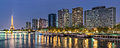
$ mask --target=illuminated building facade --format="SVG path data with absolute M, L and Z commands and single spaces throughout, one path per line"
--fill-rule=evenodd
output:
M 69 27 L 72 27 L 72 13 L 69 13 Z
M 39 21 L 39 29 L 46 28 L 48 27 L 48 20 L 40 18 Z
M 104 6 L 98 6 L 100 7 L 95 7 L 91 9 L 93 10 L 86 10 L 84 14 L 85 18 L 84 16 L 85 20 L 85 26 L 89 28 L 100 27 L 109 27 L 113 28 L 113 27 L 116 23 L 116 8 L 115 7 L 111 7 L 107 8 Z
M 69 12 L 67 13 L 66 13 L 62 16 L 64 16 L 64 27 L 70 27 L 70 19 L 71 21 Z
M 26 29 L 31 29 L 31 22 L 26 22 Z
M 37 30 L 38 28 L 38 19 L 32 19 L 32 28 L 33 30 Z
M 51 27 L 56 27 L 57 25 L 57 18 L 56 14 L 51 13 L 51 14 L 48 15 L 48 26 Z
M 69 27 L 70 23 L 70 22 L 69 18 L 70 20 L 69 10 L 68 9 L 62 9 L 58 11 L 58 27 L 61 28 Z
M 83 26 L 83 8 L 79 7 L 75 8 L 73 8 L 72 11 L 72 26 L 74 27 L 78 27 Z

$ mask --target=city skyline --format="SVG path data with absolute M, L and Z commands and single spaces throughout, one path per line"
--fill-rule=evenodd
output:
M 120 48 L 120 0 L 80 0 L 0 0 L 0 48 Z
M 25 0 L 17 1 L 13 0 L 11 1 L 7 0 L 9 1 L 4 1 L 2 0 L 0 1 L 2 5 L 0 5 L 1 6 L 0 11 L 1 9 L 0 14 L 1 18 L 0 19 L 1 24 L 0 25 L 0 29 L 5 29 L 5 28 L 9 29 L 10 25 L 10 22 L 11 16 L 10 16 L 12 12 L 11 8 L 12 10 L 13 8 L 14 14 L 14 20 L 15 28 L 18 28 L 25 27 L 25 22 L 27 21 L 31 21 L 33 17 L 34 18 L 43 18 L 47 19 L 49 17 L 47 17 L 49 13 L 57 13 L 58 10 L 63 8 L 67 9 L 66 8 L 70 10 L 71 13 L 72 9 L 72 8 L 81 7 L 83 7 L 83 11 L 91 9 L 92 7 L 101 6 L 111 7 L 110 6 L 116 7 L 117 11 L 116 13 L 117 13 L 116 15 L 117 23 L 120 22 L 119 15 L 120 9 L 119 9 L 120 7 L 118 7 L 119 5 L 119 3 L 120 1 L 116 1 L 108 0 L 104 1 L 104 0 L 97 1 L 97 0 L 92 1 L 86 0 L 87 1 L 78 0 L 80 1 L 75 1 L 69 0 L 68 2 L 68 0 L 63 2 L 63 1 L 64 0 L 58 1 L 54 1 L 56 0 L 50 1 L 46 0 L 46 1 L 41 0 L 41 1 L 38 0 L 34 1 L 36 0 L 31 0 L 27 1 L 29 0 L 23 1 Z M 58 2 L 62 2 L 63 3 L 56 3 Z M 65 4 L 66 5 L 61 5 L 61 4 Z M 91 5 L 89 5 L 90 2 Z M 39 3 L 42 2 L 44 3 Z M 89 3 L 87 3 L 88 1 Z M 40 5 L 42 6 L 39 6 Z M 32 10 L 33 9 L 35 10 Z

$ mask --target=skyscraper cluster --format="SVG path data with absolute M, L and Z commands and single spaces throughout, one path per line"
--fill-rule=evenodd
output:
M 58 21 L 59 22 L 55 21 L 52 22 L 56 22 L 58 23 L 58 28 L 67 28 L 65 27 L 79 28 L 83 26 L 87 27 L 85 28 L 89 28 L 104 27 L 108 27 L 113 28 L 113 27 L 116 23 L 116 8 L 115 7 L 111 7 L 107 8 L 104 6 L 100 6 L 92 8 L 92 10 L 87 10 L 83 11 L 83 8 L 81 7 L 77 7 L 72 9 L 72 13 L 70 13 L 69 9 L 64 9 L 58 10 L 58 17 L 57 15 L 58 18 L 55 19 L 54 17 L 54 21 L 55 20 L 57 19 Z M 52 17 L 51 19 L 49 18 L 48 17 L 48 21 L 49 19 L 52 20 Z M 83 14 L 84 12 L 84 17 L 83 18 Z M 55 15 L 54 15 L 55 17 L 57 16 Z M 50 22 L 49 23 L 50 25 Z
M 90 28 L 103 27 L 108 27 L 113 28 L 113 27 L 116 23 L 116 8 L 115 7 L 111 7 L 107 8 L 104 6 L 97 6 L 99 7 L 95 7 L 90 10 L 87 10 L 83 11 L 83 8 L 81 7 L 72 8 L 72 10 L 71 14 L 69 9 L 62 9 L 58 10 L 58 11 L 57 15 L 56 13 L 52 13 L 48 14 L 48 21 L 45 19 L 41 19 L 41 17 L 38 21 L 38 19 L 32 19 L 32 28 L 31 29 L 35 30 L 43 28 L 52 27 L 63 28 L 70 27 L 75 28 L 79 28 L 85 26 L 86 28 Z M 26 22 L 26 28 L 29 29 L 30 29 L 31 25 L 31 23 L 30 22 Z M 84 16 L 83 15 L 84 12 Z
M 77 7 L 72 9 L 72 13 L 69 12 L 69 9 L 64 9 L 58 10 L 58 27 L 60 28 L 73 27 L 78 27 L 83 26 L 83 8 L 81 7 Z

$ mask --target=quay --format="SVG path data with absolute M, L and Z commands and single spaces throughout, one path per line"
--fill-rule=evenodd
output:
M 33 33 L 46 36 L 55 36 L 66 37 L 70 37 L 83 38 L 89 38 L 102 39 L 117 39 L 118 40 L 119 39 L 120 41 L 120 34 L 90 34 L 90 35 L 82 33 L 81 34 L 79 33 L 52 33 L 48 32 L 44 33 L 46 32 L 43 33 L 35 31 L 36 32 L 31 32 L 29 33 Z M 28 33 L 30 32 L 24 31 L 13 31 L 13 33 Z M 7 33 L 5 31 L 1 31 L 0 33 Z
M 120 35 L 118 34 L 108 34 L 104 35 L 94 35 L 93 39 L 94 38 L 99 39 L 107 39 L 116 40 L 120 40 Z
M 99 34 L 89 35 L 76 33 L 71 33 L 67 34 L 61 33 L 53 33 L 45 34 L 45 33 L 42 35 L 47 36 L 54 36 L 67 37 L 71 37 L 84 38 L 89 38 L 102 39 L 117 39 L 118 40 L 119 39 L 120 41 L 120 35 L 118 34 Z
M 42 35 L 47 36 L 54 36 L 67 37 L 71 37 L 84 38 L 93 38 L 93 35 L 88 35 L 76 33 L 71 33 L 67 34 L 61 33 L 46 33 L 45 35 L 45 33 Z

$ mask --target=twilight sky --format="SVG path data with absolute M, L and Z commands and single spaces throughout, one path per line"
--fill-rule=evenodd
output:
M 25 26 L 25 22 L 27 21 L 31 21 L 32 18 L 43 18 L 47 19 L 49 13 L 57 13 L 57 10 L 64 8 L 70 9 L 71 12 L 72 8 L 79 7 L 83 7 L 84 10 L 91 9 L 92 7 L 101 6 L 111 7 L 112 6 L 117 8 L 117 12 L 116 15 L 117 21 L 115 22 L 120 22 L 120 13 L 119 15 L 120 11 L 120 0 L 0 0 L 0 29 L 4 29 L 5 28 L 9 29 L 10 25 L 10 21 L 12 13 L 12 9 L 13 10 L 14 16 L 14 24 L 15 28 L 20 28 Z

